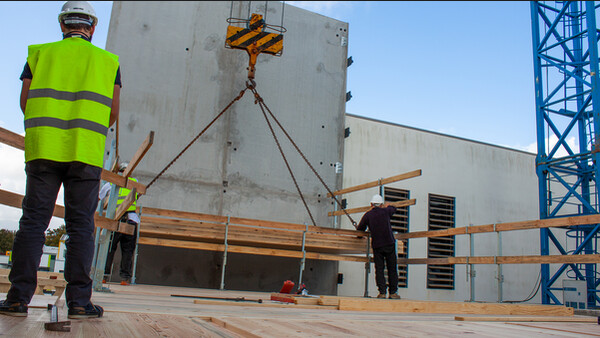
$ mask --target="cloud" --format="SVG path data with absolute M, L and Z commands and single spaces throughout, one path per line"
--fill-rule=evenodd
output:
M 537 142 L 534 142 L 526 146 L 510 146 L 510 147 L 526 151 L 532 153 L 537 154 Z M 566 139 L 567 143 L 573 152 L 578 153 L 579 149 L 576 138 L 573 136 Z M 555 146 L 558 141 L 558 137 L 555 135 L 551 135 L 549 139 L 546 139 L 546 144 L 547 145 L 546 151 L 548 152 Z M 568 154 L 563 145 L 557 151 L 554 157 L 557 158 L 568 156 Z
M 300 8 L 323 15 L 331 17 L 335 17 L 338 11 L 343 8 L 349 8 L 353 2 L 345 1 L 288 1 L 284 3 Z
M 0 167 L 0 189 L 14 193 L 24 195 L 26 187 L 26 179 L 24 157 L 23 151 L 11 147 L 4 144 L 0 143 L 0 157 L 2 160 L 2 164 Z M 19 220 L 22 214 L 21 209 L 7 206 L 0 204 L 0 229 L 17 230 Z M 48 228 L 57 228 L 65 222 L 61 219 L 53 217 Z M 61 187 L 57 201 L 61 201 L 64 197 Z M 57 204 L 63 204 L 62 201 Z

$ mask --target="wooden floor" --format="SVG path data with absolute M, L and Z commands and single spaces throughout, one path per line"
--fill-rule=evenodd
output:
M 334 307 L 287 304 L 270 301 L 270 293 L 213 290 L 143 285 L 124 286 L 109 284 L 110 292 L 93 292 L 93 302 L 104 307 L 105 315 L 101 319 L 71 320 L 71 332 L 53 332 L 44 330 L 44 323 L 50 321 L 50 313 L 47 309 L 47 304 L 56 302 L 56 296 L 36 295 L 30 305 L 28 318 L 20 318 L 0 315 L 0 335 L 11 337 L 262 337 L 423 337 L 427 336 L 444 337 L 454 337 L 468 335 L 475 337 L 600 337 L 600 325 L 592 322 L 595 317 L 569 316 L 562 322 L 559 317 L 528 316 L 517 321 L 519 317 L 503 316 L 499 318 L 490 316 L 490 321 L 480 321 L 482 316 L 468 320 L 469 315 L 443 314 L 348 311 L 338 310 Z M 201 297 L 244 298 L 248 300 L 264 300 L 260 304 L 256 302 L 240 302 L 177 297 L 171 295 Z M 64 305 L 59 312 L 59 321 L 67 320 L 66 315 L 67 309 Z M 381 302 L 403 302 L 406 300 L 377 300 Z M 578 319 L 589 322 L 571 322 Z M 61 298 L 57 304 L 64 303 Z M 3 300 L 6 294 L 0 294 Z

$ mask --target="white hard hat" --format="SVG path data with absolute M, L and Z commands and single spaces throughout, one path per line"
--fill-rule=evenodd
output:
M 119 166 L 119 172 L 124 171 L 127 167 L 129 164 L 129 162 L 122 162 Z
M 384 201 L 381 195 L 377 194 L 375 196 L 374 194 L 370 202 L 370 203 L 375 204 L 383 204 L 384 202 Z
M 59 22 L 67 24 L 87 24 L 93 26 L 97 25 L 98 19 L 94 9 L 92 5 L 87 1 L 66 1 L 63 5 L 60 13 L 58 17 Z M 82 18 L 75 17 L 71 16 L 63 19 L 63 17 L 70 14 L 81 14 L 88 15 L 92 20 L 91 22 Z

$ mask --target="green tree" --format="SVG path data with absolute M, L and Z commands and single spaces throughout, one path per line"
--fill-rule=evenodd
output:
M 5 254 L 6 251 L 12 250 L 12 249 L 14 238 L 16 231 L 12 231 L 5 229 L 0 229 L 0 254 Z
M 58 247 L 59 245 L 60 239 L 64 233 L 65 235 L 66 233 L 66 229 L 64 224 L 59 227 L 55 229 L 51 229 L 46 231 L 46 238 L 45 245 L 47 246 L 51 246 Z

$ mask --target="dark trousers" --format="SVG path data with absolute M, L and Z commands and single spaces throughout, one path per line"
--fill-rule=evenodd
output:
M 121 261 L 119 274 L 122 280 L 130 280 L 132 276 L 132 260 L 136 244 L 137 229 L 137 223 L 128 220 L 127 223 L 134 225 L 136 228 L 133 235 L 129 235 L 117 232 L 114 232 L 110 248 L 107 257 L 105 268 L 105 276 L 110 274 L 115 254 L 120 244 L 121 250 Z
M 387 288 L 384 272 L 384 268 L 387 267 L 388 272 L 389 290 L 389 294 L 395 294 L 398 289 L 397 255 L 395 245 L 391 245 L 382 247 L 381 248 L 373 249 L 374 255 L 375 273 L 376 283 L 380 294 L 386 294 Z
M 22 203 L 22 215 L 13 245 L 12 259 L 13 263 L 9 276 L 11 287 L 7 294 L 7 301 L 29 303 L 36 290 L 37 280 L 37 272 L 43 251 L 45 240 L 45 234 L 52 216 L 61 183 L 64 187 L 65 222 L 68 238 L 66 245 L 66 258 L 64 276 L 67 283 L 65 297 L 69 308 L 89 305 L 92 292 L 92 281 L 90 271 L 94 253 L 94 215 L 97 205 L 101 168 L 77 162 L 63 163 L 45 160 L 34 160 L 27 163 L 25 169 L 27 176 L 25 196 Z

